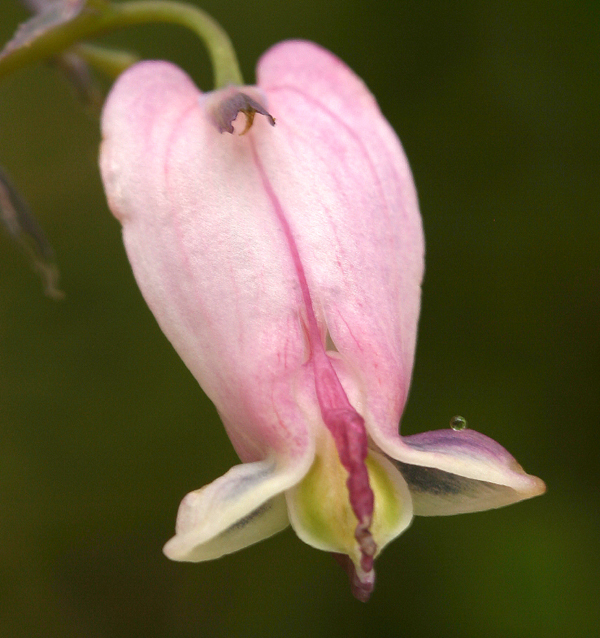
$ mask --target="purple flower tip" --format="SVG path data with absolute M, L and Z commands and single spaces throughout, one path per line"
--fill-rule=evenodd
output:
M 239 135 L 244 135 L 252 126 L 256 112 L 266 117 L 272 127 L 275 125 L 275 120 L 261 104 L 247 94 L 241 92 L 234 87 L 217 92 L 214 95 L 219 98 L 210 106 L 210 114 L 214 123 L 218 129 L 220 133 L 227 132 L 233 134 L 234 130 L 233 123 L 241 111 L 246 117 L 246 124 L 244 129 Z

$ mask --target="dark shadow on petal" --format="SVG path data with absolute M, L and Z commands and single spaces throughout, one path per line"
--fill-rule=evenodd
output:
M 455 514 L 473 512 L 496 508 L 511 504 L 523 498 L 515 490 L 509 487 L 488 482 L 470 479 L 434 468 L 407 464 L 391 459 L 400 472 L 407 483 L 413 499 L 414 514 L 426 516 Z

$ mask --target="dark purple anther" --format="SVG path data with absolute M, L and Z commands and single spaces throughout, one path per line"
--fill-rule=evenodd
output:
M 244 135 L 251 127 L 253 123 L 255 114 L 258 113 L 265 116 L 271 125 L 275 126 L 275 120 L 258 101 L 246 94 L 234 89 L 233 91 L 227 90 L 216 95 L 224 95 L 219 101 L 211 104 L 210 111 L 211 116 L 220 133 L 227 132 L 233 134 L 234 130 L 233 123 L 241 111 L 246 117 L 246 125 L 240 135 Z

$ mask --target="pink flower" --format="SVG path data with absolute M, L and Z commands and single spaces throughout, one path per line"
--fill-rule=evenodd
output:
M 362 81 L 335 56 L 311 43 L 292 41 L 276 45 L 258 62 L 257 87 L 232 87 L 203 95 L 181 70 L 165 62 L 142 62 L 123 74 L 111 92 L 103 114 L 102 174 L 110 207 L 123 226 L 124 242 L 138 285 L 164 332 L 217 408 L 242 463 L 206 487 L 186 495 L 180 507 L 175 535 L 164 548 L 173 560 L 198 561 L 216 558 L 268 537 L 291 524 L 300 538 L 314 547 L 334 553 L 349 570 L 355 595 L 366 601 L 374 583 L 373 561 L 385 545 L 408 527 L 413 515 L 453 514 L 498 507 L 543 493 L 544 482 L 527 474 L 500 445 L 476 431 L 439 430 L 402 438 L 397 428 L 407 398 L 415 350 L 424 251 L 422 227 L 411 172 L 398 139 Z M 239 134 L 256 114 L 253 126 L 243 135 L 219 133 L 232 123 Z

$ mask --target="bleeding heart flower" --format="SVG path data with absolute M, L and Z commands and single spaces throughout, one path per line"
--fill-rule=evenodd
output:
M 454 514 L 503 506 L 544 492 L 544 483 L 526 473 L 500 445 L 476 431 L 440 430 L 401 438 L 397 428 L 408 394 L 416 341 L 424 251 L 421 221 L 411 173 L 399 141 L 364 84 L 337 57 L 309 42 L 279 43 L 263 56 L 257 69 L 257 87 L 232 87 L 203 95 L 182 71 L 167 62 L 144 62 L 123 73 L 110 94 L 103 115 L 102 174 L 110 207 L 123 226 L 124 242 L 138 285 L 164 332 L 217 408 L 242 463 L 209 485 L 186 496 L 180 507 L 175 536 L 164 548 L 173 560 L 200 561 L 219 557 L 274 534 L 290 523 L 300 538 L 314 547 L 332 552 L 349 568 L 355 595 L 366 601 L 374 583 L 373 558 L 418 515 Z M 234 129 L 244 135 L 220 134 Z

